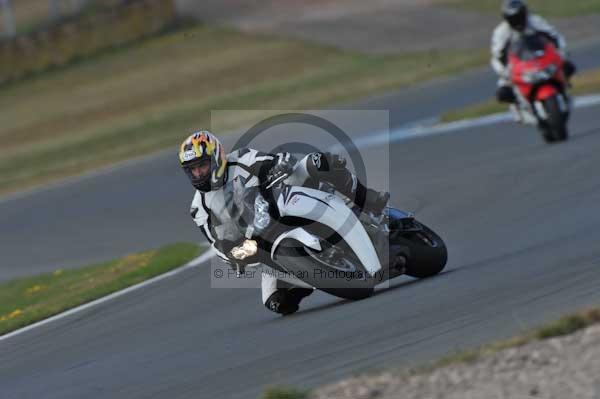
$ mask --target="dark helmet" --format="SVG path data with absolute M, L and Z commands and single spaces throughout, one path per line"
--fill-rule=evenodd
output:
M 227 161 L 225 152 L 221 143 L 214 135 L 207 131 L 199 131 L 189 136 L 181 145 L 179 153 L 179 157 L 180 163 L 186 174 L 195 188 L 203 192 L 207 192 L 218 189 L 224 185 L 226 177 L 226 169 Z
M 524 31 L 527 26 L 528 20 L 528 8 L 524 0 L 504 0 L 502 7 L 502 13 L 504 18 L 509 24 L 512 28 L 520 32 Z

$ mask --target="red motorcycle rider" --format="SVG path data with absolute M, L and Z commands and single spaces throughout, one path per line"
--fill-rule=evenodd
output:
M 499 76 L 497 94 L 498 102 L 515 103 L 516 99 L 511 80 L 509 65 L 509 51 L 512 42 L 523 35 L 541 35 L 554 44 L 564 62 L 563 66 L 565 75 L 568 80 L 576 71 L 575 65 L 566 58 L 566 43 L 564 37 L 551 25 L 539 15 L 531 14 L 524 0 L 504 0 L 502 7 L 502 13 L 504 20 L 494 31 L 492 39 L 491 51 L 492 55 L 491 64 L 494 70 Z

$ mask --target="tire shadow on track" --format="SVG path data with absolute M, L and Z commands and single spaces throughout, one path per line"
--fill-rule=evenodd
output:
M 600 134 L 600 128 L 591 128 L 593 129 L 589 129 L 579 132 L 577 132 L 573 133 L 569 139 L 569 141 L 576 141 L 584 139 L 597 134 Z
M 457 271 L 454 269 L 451 270 L 445 271 L 436 276 L 425 279 L 415 279 L 400 281 L 396 283 L 390 284 L 390 286 L 385 288 L 376 289 L 371 297 L 359 301 L 337 298 L 333 297 L 336 301 L 314 306 L 287 316 L 274 319 L 273 321 L 284 320 L 290 320 L 299 318 L 304 315 L 308 315 L 343 306 L 350 305 L 353 303 L 367 301 L 378 296 L 392 293 L 397 290 L 428 281 L 432 281 Z
M 406 288 L 413 285 L 417 285 L 421 283 L 430 282 L 435 280 L 440 279 L 447 275 L 451 274 L 457 270 L 455 269 L 451 269 L 443 271 L 437 275 L 428 278 L 420 279 L 413 278 L 409 277 L 411 280 L 406 280 L 395 282 L 390 282 L 389 286 L 384 288 L 376 289 L 372 297 L 375 297 L 387 294 L 390 294 L 399 289 Z

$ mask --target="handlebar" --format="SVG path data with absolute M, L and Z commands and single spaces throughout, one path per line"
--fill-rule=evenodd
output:
M 269 189 L 278 184 L 289 177 L 289 175 L 288 173 L 284 173 L 276 178 L 272 181 L 266 186 L 266 189 Z

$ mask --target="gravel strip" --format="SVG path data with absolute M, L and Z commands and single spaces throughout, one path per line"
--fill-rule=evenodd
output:
M 576 333 L 568 336 L 530 343 L 521 347 L 506 349 L 469 364 L 456 364 L 437 369 L 428 373 L 409 376 L 388 372 L 376 375 L 353 378 L 319 389 L 312 394 L 311 399 L 423 399 L 427 398 L 462 399 L 540 398 L 545 399 L 600 399 L 600 325 L 595 325 Z

